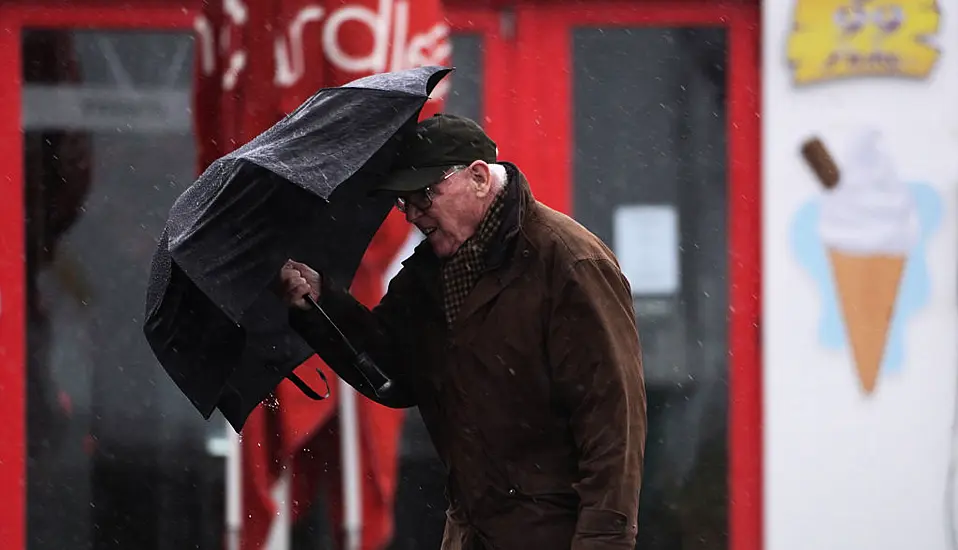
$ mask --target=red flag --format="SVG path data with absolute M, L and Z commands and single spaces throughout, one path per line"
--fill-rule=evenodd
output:
M 369 74 L 433 64 L 448 65 L 450 48 L 440 0 L 205 0 L 202 13 L 197 19 L 197 89 L 195 103 L 200 169 L 264 131 L 320 88 L 339 85 Z M 338 425 L 334 420 L 338 405 L 335 376 L 315 356 L 300 367 L 305 378 L 318 365 L 329 375 L 334 396 L 322 402 L 312 402 L 285 380 L 276 390 L 277 406 L 260 406 L 250 415 L 242 434 L 243 550 L 261 549 L 278 509 L 269 494 L 284 467 L 292 470 L 292 515 L 294 521 L 306 511 L 321 484 L 326 486 L 335 527 L 341 526 Z M 362 464 L 363 550 L 384 548 L 392 535 L 393 501 L 397 484 L 398 446 L 403 414 L 359 397 L 358 410 Z M 382 277 L 409 233 L 404 220 L 395 213 L 389 216 L 367 251 L 350 290 L 369 307 L 382 297 Z M 441 82 L 423 112 L 423 118 L 439 110 L 445 90 Z

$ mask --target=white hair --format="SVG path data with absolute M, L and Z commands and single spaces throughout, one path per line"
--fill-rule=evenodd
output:
M 489 164 L 490 172 L 492 176 L 492 182 L 493 188 L 497 191 L 505 187 L 508 181 L 508 177 L 507 172 L 504 166 L 500 164 Z

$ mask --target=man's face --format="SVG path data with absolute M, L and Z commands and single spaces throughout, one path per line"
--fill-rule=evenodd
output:
M 441 258 L 447 258 L 456 253 L 462 244 L 472 236 L 476 231 L 488 204 L 491 187 L 489 167 L 480 160 L 468 167 L 451 169 L 446 173 L 446 177 L 427 189 L 413 194 L 406 197 L 405 212 L 407 221 L 415 225 L 426 237 L 436 255 Z

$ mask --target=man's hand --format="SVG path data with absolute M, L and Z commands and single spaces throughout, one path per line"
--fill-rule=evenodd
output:
M 304 310 L 311 308 L 304 298 L 308 293 L 314 300 L 318 301 L 320 296 L 321 280 L 320 274 L 308 266 L 292 260 L 288 260 L 281 270 L 280 277 L 280 296 L 289 306 Z

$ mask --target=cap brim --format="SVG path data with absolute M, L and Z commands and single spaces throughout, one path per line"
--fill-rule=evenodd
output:
M 440 167 L 431 167 L 411 168 L 398 170 L 391 172 L 381 184 L 376 186 L 373 190 L 374 193 L 409 193 L 419 191 L 440 181 L 449 167 L 442 166 Z

